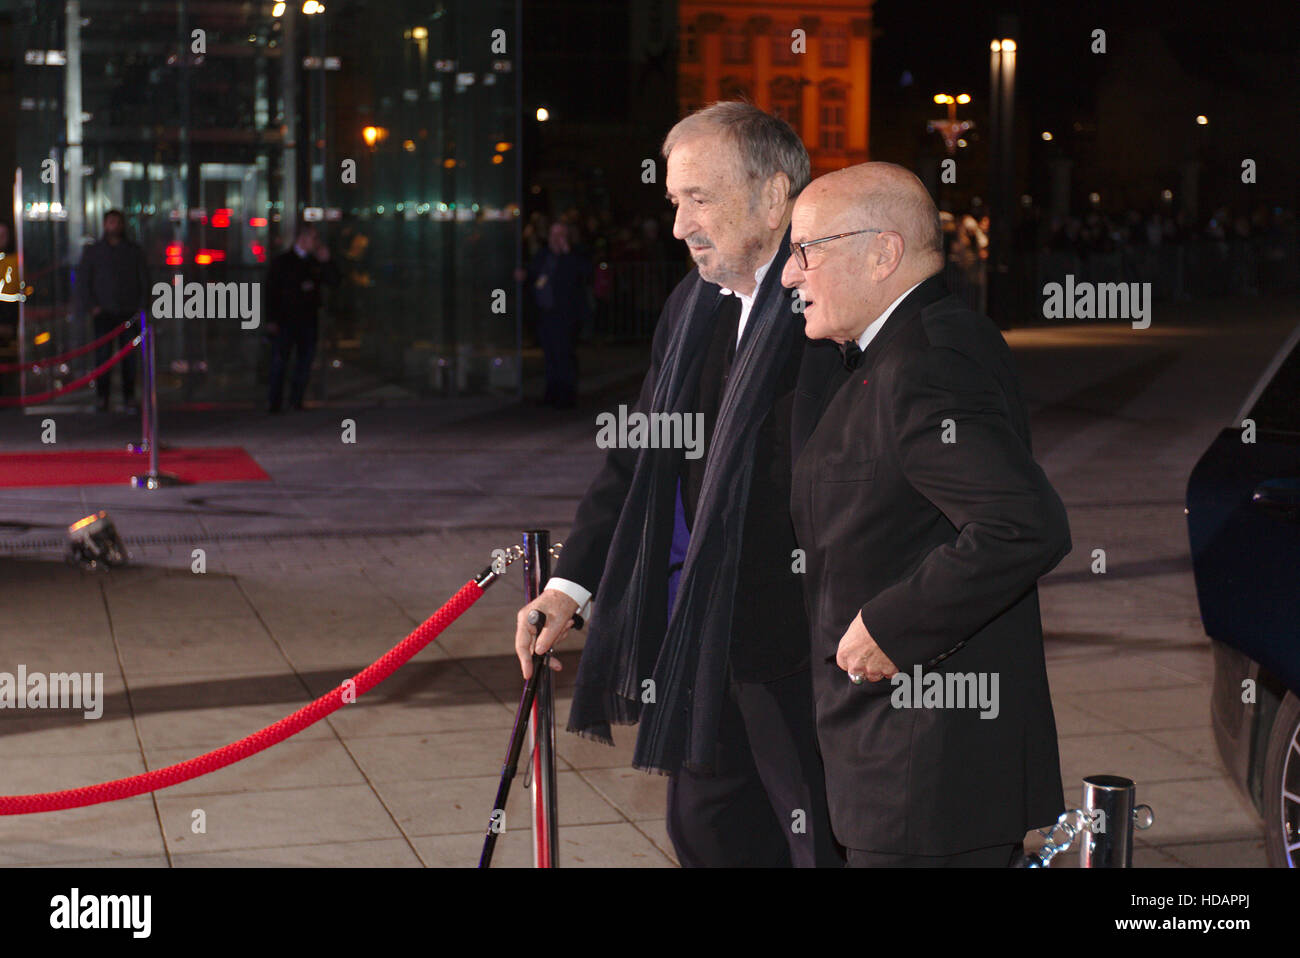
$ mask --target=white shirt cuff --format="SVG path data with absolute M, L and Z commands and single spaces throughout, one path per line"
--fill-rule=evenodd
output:
M 544 589 L 554 589 L 565 594 L 574 600 L 578 605 L 577 613 L 582 615 L 584 619 L 589 619 L 590 610 L 591 592 L 573 581 L 557 577 L 551 577 L 545 585 Z

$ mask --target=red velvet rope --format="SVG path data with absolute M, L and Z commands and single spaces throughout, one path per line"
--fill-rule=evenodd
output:
M 330 714 L 382 682 L 434 639 L 483 595 L 483 589 L 472 579 L 420 626 L 383 656 L 351 679 L 285 718 L 238 741 L 186 761 L 126 778 L 64 791 L 16 796 L 0 796 L 0 814 L 11 815 L 60 810 L 113 801 L 175 785 L 232 764 L 279 743 Z
M 138 339 L 134 339 L 119 350 L 104 363 L 78 379 L 60 388 L 26 396 L 0 398 L 0 406 L 28 405 L 40 402 L 80 389 L 124 359 L 127 354 L 138 345 Z
M 68 352 L 55 356 L 23 363 L 12 363 L 0 364 L 0 372 L 13 372 L 33 368 L 49 366 L 67 359 L 76 358 L 89 352 L 112 339 L 120 333 L 129 325 L 131 321 L 124 321 L 111 331 L 91 342 Z

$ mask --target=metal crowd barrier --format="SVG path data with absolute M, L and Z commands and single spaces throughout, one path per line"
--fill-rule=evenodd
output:
M 158 436 L 156 340 L 155 322 L 143 308 L 140 313 L 141 332 L 142 370 L 143 377 L 141 403 L 142 428 L 140 443 L 128 443 L 127 448 L 130 452 L 147 455 L 147 471 L 131 477 L 130 482 L 134 488 L 153 490 L 166 486 L 178 485 L 180 481 L 176 476 L 159 471 L 158 456 L 161 443 Z
M 1099 774 L 1084 777 L 1082 807 L 1065 811 L 1050 829 L 1039 830 L 1047 841 L 1038 852 L 1028 855 L 1022 863 L 1025 868 L 1049 868 L 1055 856 L 1069 849 L 1079 838 L 1079 866 L 1085 868 L 1132 868 L 1133 829 L 1146 830 L 1154 823 L 1154 813 L 1150 806 L 1136 803 L 1136 782 L 1122 776 Z

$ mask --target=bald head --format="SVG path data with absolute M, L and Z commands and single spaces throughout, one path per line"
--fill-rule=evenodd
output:
M 857 338 L 900 294 L 943 269 L 942 231 L 937 208 L 921 181 L 912 173 L 892 163 L 872 162 L 829 173 L 813 181 L 799 196 L 792 215 L 791 239 L 798 244 L 846 233 L 851 235 L 806 247 L 806 266 L 792 255 L 782 275 L 783 285 L 799 290 L 803 300 L 807 335 L 811 338 L 830 338 L 842 343 Z
M 846 221 L 852 224 L 844 229 L 872 228 L 896 232 L 902 236 L 906 258 L 915 258 L 920 265 L 927 268 L 926 277 L 942 266 L 942 229 L 938 211 L 927 189 L 913 173 L 898 165 L 884 162 L 869 162 L 826 174 L 813 182 L 807 189 L 815 192 L 824 204 L 839 208 Z

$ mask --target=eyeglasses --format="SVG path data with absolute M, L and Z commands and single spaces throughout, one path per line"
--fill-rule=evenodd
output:
M 854 235 L 865 233 L 879 233 L 884 231 L 880 229 L 865 229 L 847 232 L 803 242 L 790 242 L 791 253 L 802 270 L 808 270 L 806 251 L 807 247 Z

